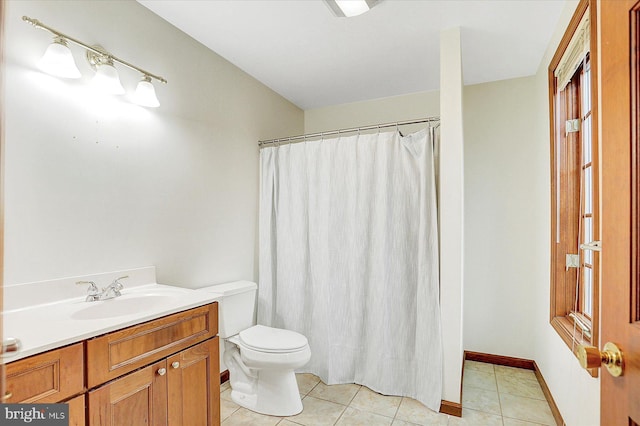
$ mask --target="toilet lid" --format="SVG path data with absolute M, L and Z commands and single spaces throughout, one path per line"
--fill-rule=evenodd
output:
M 256 325 L 240 332 L 239 334 L 241 344 L 251 349 L 263 352 L 290 352 L 300 350 L 309 344 L 306 337 L 298 333 L 293 331 L 269 327 L 260 325 Z

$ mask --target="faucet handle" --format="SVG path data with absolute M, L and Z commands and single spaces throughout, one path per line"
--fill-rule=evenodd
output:
M 99 294 L 100 291 L 94 281 L 78 281 L 77 283 L 76 281 L 76 285 L 80 285 L 89 284 L 88 293 L 90 295 L 95 295 Z
M 129 276 L 127 275 L 115 279 L 112 284 L 116 284 L 115 285 L 118 290 L 122 290 L 124 288 L 123 284 L 119 282 L 119 280 L 129 278 Z
M 76 282 L 76 284 L 77 285 L 89 284 L 89 289 L 88 287 L 86 301 L 89 302 L 98 300 L 99 298 L 100 291 L 96 285 L 95 282 L 91 281 L 80 281 Z

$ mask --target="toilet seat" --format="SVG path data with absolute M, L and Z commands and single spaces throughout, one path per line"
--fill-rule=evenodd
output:
M 306 337 L 299 333 L 287 330 L 260 325 L 256 325 L 240 332 L 238 342 L 243 347 L 255 351 L 267 353 L 287 353 L 301 351 L 308 347 L 308 341 Z

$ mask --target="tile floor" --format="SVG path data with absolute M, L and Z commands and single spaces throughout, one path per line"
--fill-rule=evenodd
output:
M 380 395 L 363 386 L 351 384 L 327 386 L 312 374 L 298 374 L 297 379 L 304 409 L 299 415 L 283 418 L 261 415 L 240 407 L 231 401 L 228 382 L 222 385 L 221 402 L 221 414 L 222 426 L 245 425 L 256 426 L 287 425 L 319 426 L 323 425 L 404 426 L 420 425 L 483 426 L 501 426 L 556 425 L 533 371 L 468 361 L 465 364 L 463 388 L 463 418 L 433 412 L 415 400 L 403 397 Z

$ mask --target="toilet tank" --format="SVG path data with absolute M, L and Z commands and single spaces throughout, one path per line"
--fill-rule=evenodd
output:
M 249 281 L 237 281 L 208 287 L 199 290 L 204 291 L 209 291 L 221 294 L 223 297 L 219 305 L 219 336 L 222 338 L 228 338 L 254 325 L 255 325 L 255 313 L 257 284 Z

